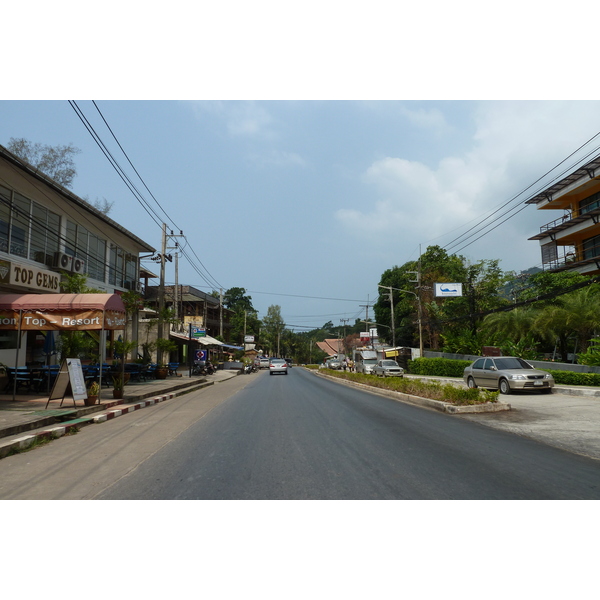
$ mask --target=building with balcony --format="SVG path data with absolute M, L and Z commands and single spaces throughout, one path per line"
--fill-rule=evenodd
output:
M 566 177 L 553 184 L 525 203 L 535 204 L 537 209 L 563 212 L 560 216 L 542 226 L 539 233 L 528 239 L 540 241 L 543 269 L 555 272 L 569 270 L 590 275 L 600 273 L 600 155 Z

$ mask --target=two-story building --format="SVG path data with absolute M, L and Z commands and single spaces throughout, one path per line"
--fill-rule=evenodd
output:
M 589 275 L 600 273 L 600 155 L 559 181 L 553 184 L 526 202 L 535 205 L 537 209 L 559 211 L 563 214 L 542 226 L 539 233 L 528 239 L 540 241 L 543 269 L 553 271 L 570 270 Z
M 0 145 L 0 294 L 61 293 L 60 283 L 65 274 L 79 273 L 87 276 L 87 286 L 111 294 L 133 289 L 142 292 L 140 284 L 140 253 L 153 253 L 154 248 L 73 193 Z M 42 332 L 29 331 L 22 334 L 19 364 L 29 364 L 41 361 L 45 336 Z M 14 365 L 17 344 L 17 332 L 3 330 L 0 334 L 0 363 Z

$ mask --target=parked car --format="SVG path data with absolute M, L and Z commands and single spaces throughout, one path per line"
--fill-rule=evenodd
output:
M 405 371 L 393 360 L 388 359 L 386 360 L 379 360 L 373 368 L 373 374 L 377 376 L 386 377 L 403 377 Z
M 337 370 L 341 368 L 341 361 L 337 359 L 331 359 L 326 362 L 326 366 L 330 369 L 332 369 Z
M 509 394 L 514 390 L 537 390 L 544 393 L 551 393 L 555 383 L 552 375 L 544 371 L 536 369 L 524 360 L 517 357 L 484 357 L 478 359 L 464 370 L 463 378 L 468 387 L 472 388 L 479 387 L 498 390 L 503 394 Z
M 260 357 L 260 364 L 259 368 L 261 369 L 265 368 L 269 368 L 270 364 L 269 358 L 262 357 L 261 359 Z
M 356 373 L 372 374 L 374 368 L 377 363 L 377 359 L 364 359 L 356 363 Z
M 281 373 L 287 375 L 288 371 L 288 366 L 287 362 L 283 359 L 279 358 L 271 358 L 269 366 L 270 374 L 271 375 L 278 373 Z

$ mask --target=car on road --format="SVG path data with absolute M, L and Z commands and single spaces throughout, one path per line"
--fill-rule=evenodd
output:
M 404 373 L 404 369 L 399 366 L 396 361 L 388 359 L 387 360 L 379 360 L 373 368 L 373 374 L 377 376 L 386 377 L 403 377 Z
M 481 387 L 489 389 L 498 390 L 503 394 L 509 394 L 513 391 L 518 390 L 528 391 L 535 390 L 545 393 L 551 393 L 555 383 L 552 375 L 542 370 L 538 370 L 521 358 L 515 357 L 483 357 L 476 360 L 464 370 L 463 379 L 469 388 Z
M 269 368 L 270 364 L 269 358 L 262 357 L 261 359 L 260 357 L 260 363 L 259 368 L 261 369 L 265 368 Z
M 288 365 L 285 359 L 277 358 L 271 358 L 269 365 L 270 375 L 275 375 L 273 374 L 279 373 L 287 375 L 288 373 Z
M 372 374 L 373 370 L 377 363 L 377 359 L 363 359 L 357 363 L 355 368 L 357 373 Z
M 293 362 L 291 358 L 286 358 L 285 360 L 288 365 L 288 368 L 292 368 L 292 362 Z

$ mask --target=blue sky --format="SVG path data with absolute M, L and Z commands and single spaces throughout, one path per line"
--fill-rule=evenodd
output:
M 376 298 L 379 277 L 386 269 L 416 258 L 430 244 L 446 245 L 500 206 L 511 200 L 600 131 L 600 102 L 585 101 L 223 101 L 96 101 L 99 109 L 140 175 L 169 218 L 165 217 L 124 157 L 91 100 L 76 102 L 121 166 L 171 229 L 182 229 L 189 244 L 209 273 L 205 281 L 183 257 L 179 263 L 179 281 L 208 291 L 220 287 L 245 287 L 262 317 L 272 303 L 280 305 L 285 322 L 295 330 L 364 317 L 363 305 Z M 67 101 L 0 101 L 1 144 L 6 145 L 12 136 L 52 145 L 72 143 L 80 149 L 73 191 L 84 198 L 114 201 L 111 217 L 159 249 L 161 231 L 114 170 Z M 541 264 L 538 242 L 526 241 L 545 223 L 559 216 L 529 207 L 474 243 L 451 247 L 471 260 L 499 258 L 503 269 L 517 271 Z M 509 206 L 515 206 L 541 187 L 538 183 Z M 167 282 L 174 282 L 174 267 L 167 266 Z M 600 145 L 596 139 L 585 147 L 588 152 Z M 584 156 L 581 150 L 563 169 Z

